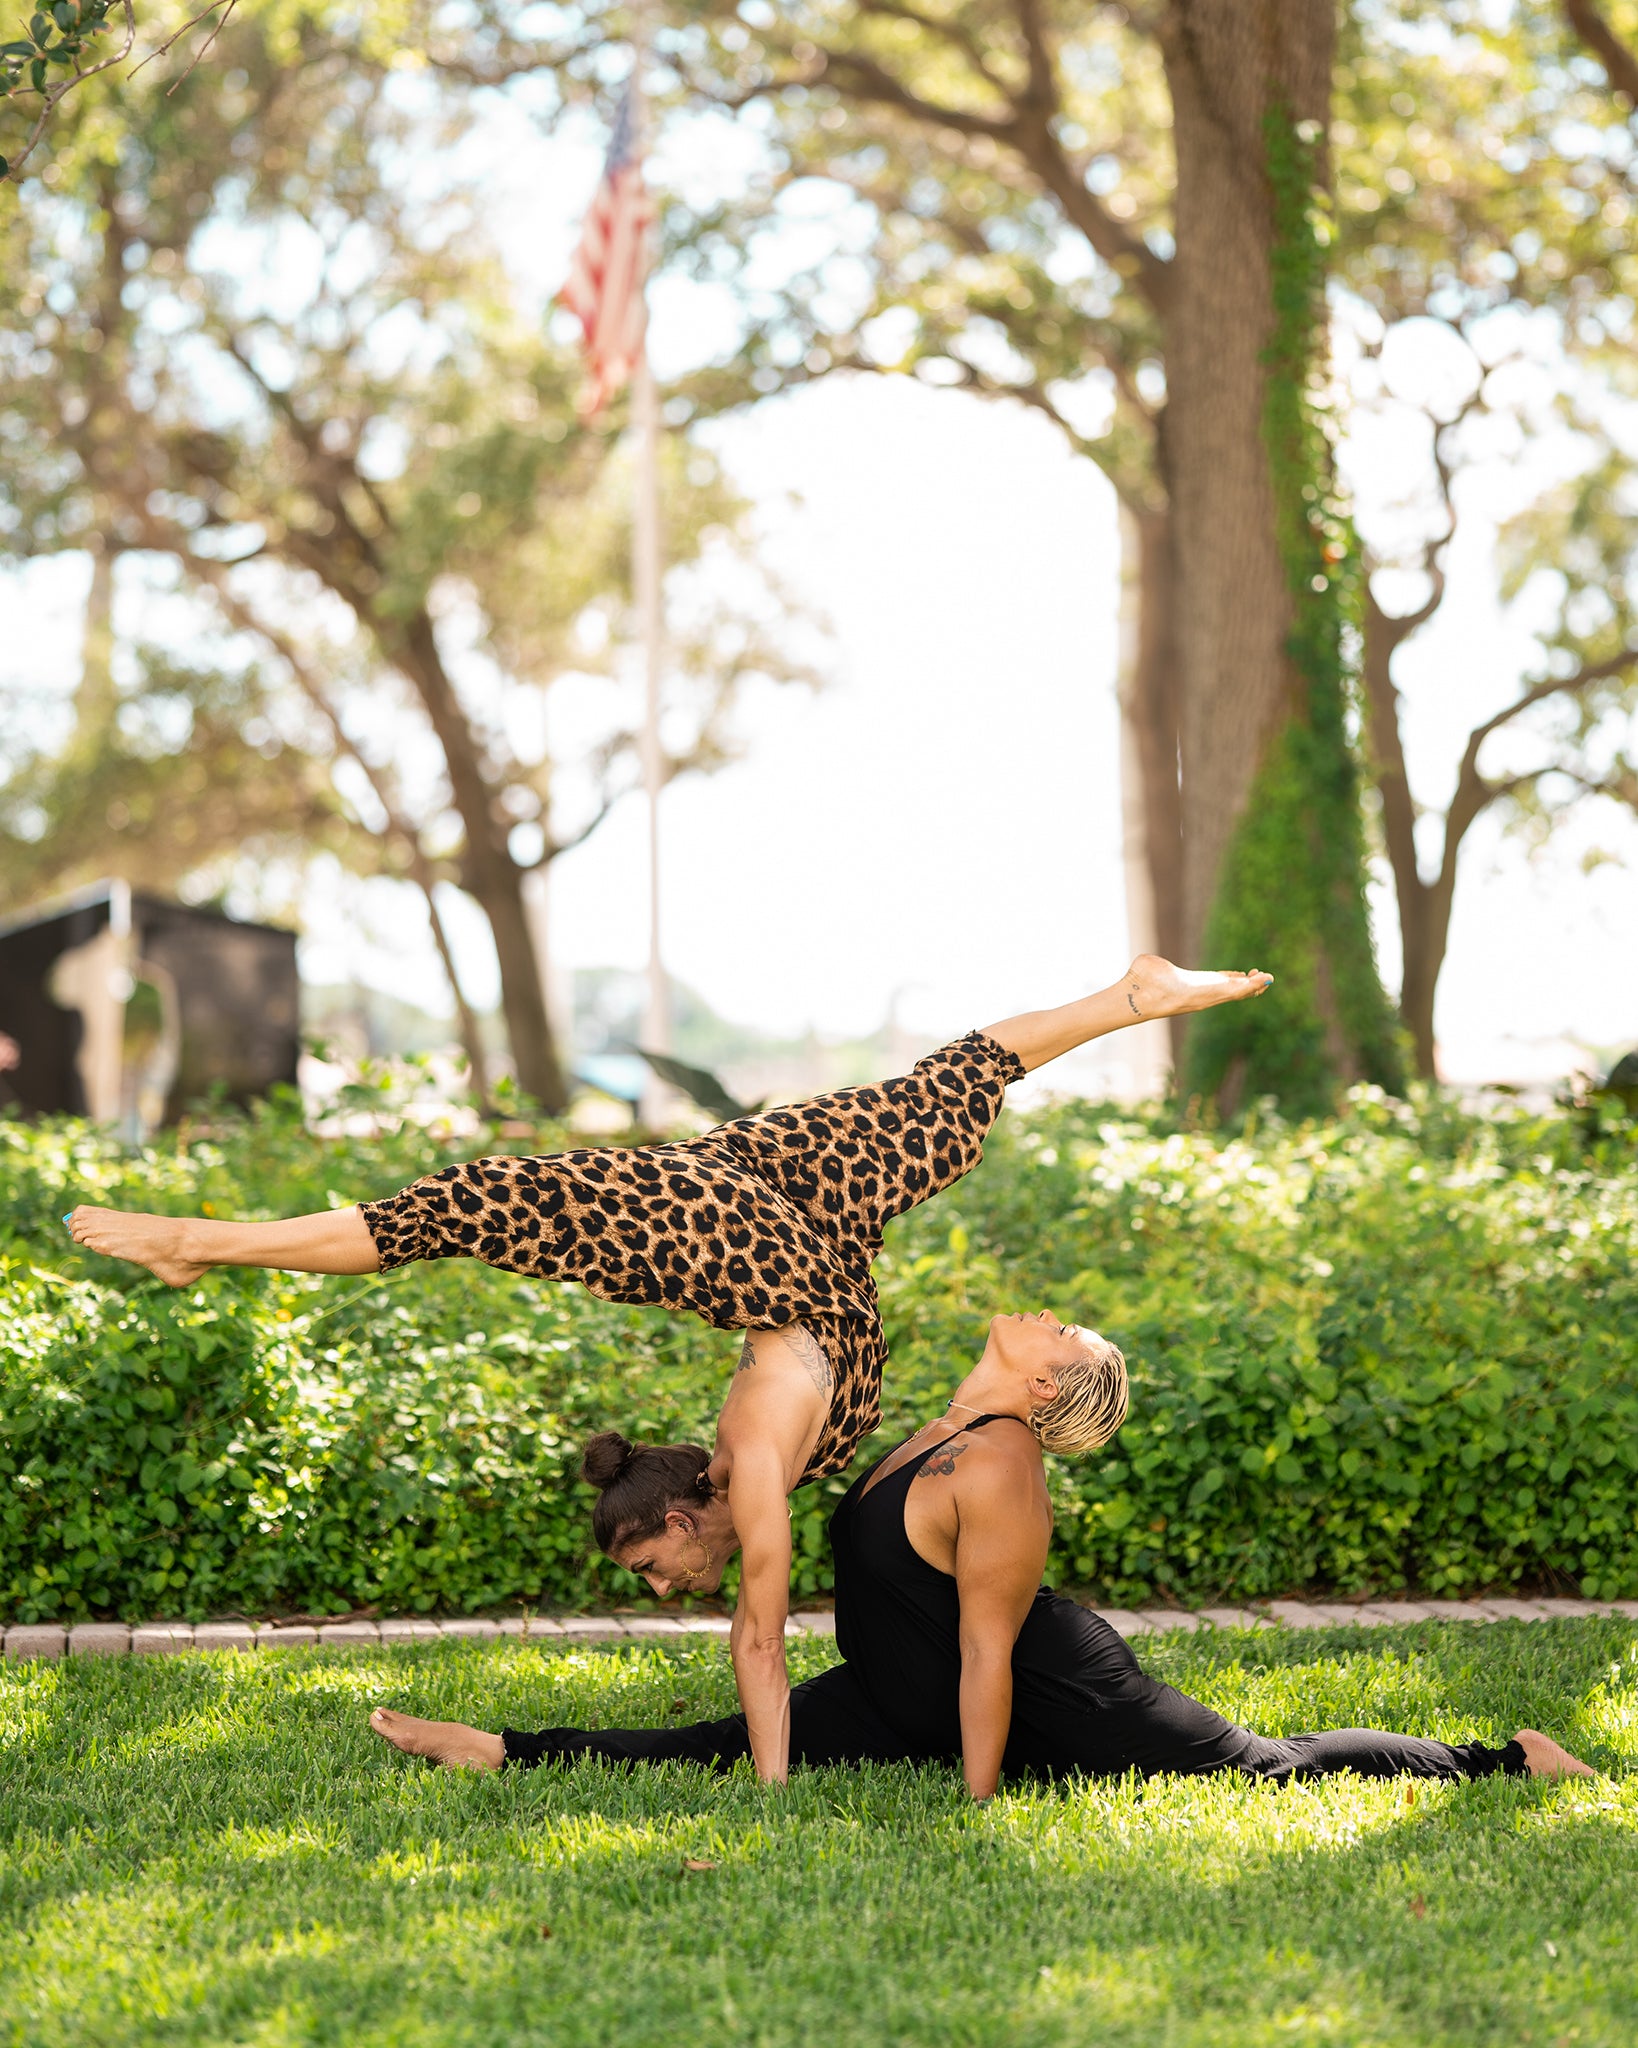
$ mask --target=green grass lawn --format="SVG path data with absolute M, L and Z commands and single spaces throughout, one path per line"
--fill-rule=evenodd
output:
M 1360 1722 L 1500 1740 L 1522 1721 L 1552 1731 L 1608 1774 L 1591 1783 L 1331 1784 L 1284 1789 L 1209 1779 L 1019 1788 L 974 1811 L 951 1774 L 893 1769 L 805 1774 L 781 1796 L 679 1767 L 630 1775 L 587 1765 L 489 1777 L 441 1772 L 391 1753 L 365 1726 L 377 1702 L 488 1725 L 647 1722 L 728 1710 L 733 1686 L 722 1646 L 564 1652 L 515 1643 L 13 1666 L 0 1673 L 0 2040 L 32 2048 L 74 2044 L 414 2044 L 769 2044 L 1287 2043 L 1622 2044 L 1638 2041 L 1638 1635 L 1630 1621 L 1172 1637 L 1144 1649 L 1148 1666 L 1264 1732 Z M 804 1673 L 829 1660 L 824 1644 L 793 1649 Z

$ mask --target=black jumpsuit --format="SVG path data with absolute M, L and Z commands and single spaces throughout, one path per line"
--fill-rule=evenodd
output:
M 1047 1777 L 1232 1771 L 1277 1781 L 1348 1771 L 1371 1777 L 1467 1778 L 1526 1769 L 1523 1752 L 1514 1741 L 1499 1749 L 1362 1729 L 1333 1730 L 1281 1738 L 1258 1736 L 1144 1672 L 1126 1642 L 1101 1617 L 1044 1587 L 1038 1591 L 1013 1647 L 1013 1719 L 1002 1768 L 1009 1775 Z M 959 1603 L 955 1580 L 920 1558 L 904 1531 L 905 1498 L 923 1459 L 912 1458 L 872 1488 L 875 1465 L 851 1489 L 831 1518 L 840 1665 L 792 1689 L 791 1765 L 876 1761 L 959 1762 Z M 528 1767 L 551 1757 L 587 1756 L 624 1761 L 692 1760 L 723 1769 L 751 1753 L 743 1715 L 671 1730 L 503 1732 L 507 1761 Z M 976 1428 L 1003 1419 L 987 1415 L 965 1427 Z

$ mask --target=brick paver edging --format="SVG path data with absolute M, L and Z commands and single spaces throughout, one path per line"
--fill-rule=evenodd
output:
M 272 1624 L 160 1622 L 140 1627 L 102 1623 L 14 1625 L 4 1630 L 4 1656 L 8 1661 L 134 1654 L 173 1654 L 191 1650 L 383 1645 L 427 1640 L 516 1638 L 572 1644 L 727 1635 L 729 1622 L 721 1616 L 632 1615 L 451 1620 L 393 1619 L 290 1626 Z M 1434 1620 L 1537 1621 L 1619 1616 L 1638 1620 L 1638 1601 L 1426 1599 L 1348 1605 L 1276 1600 L 1255 1609 L 1217 1605 L 1196 1611 L 1096 1609 L 1124 1637 L 1208 1628 L 1381 1626 Z M 792 1614 L 786 1626 L 789 1635 L 834 1634 L 834 1616 L 826 1610 Z

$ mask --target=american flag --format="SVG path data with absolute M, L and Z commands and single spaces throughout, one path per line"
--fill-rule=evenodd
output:
M 643 346 L 646 322 L 644 283 L 649 263 L 654 211 L 645 183 L 636 132 L 638 85 L 633 76 L 621 100 L 601 180 L 585 221 L 581 240 L 559 300 L 581 321 L 590 379 L 581 401 L 582 417 L 593 418 L 629 378 Z

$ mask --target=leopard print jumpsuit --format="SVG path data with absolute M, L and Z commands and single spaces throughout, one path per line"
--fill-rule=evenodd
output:
M 871 1269 L 887 1221 L 953 1184 L 977 1163 L 1007 1086 L 1025 1072 L 1017 1056 L 975 1031 L 923 1059 L 903 1078 L 818 1096 L 804 1103 L 725 1123 L 694 1139 L 656 1146 L 587 1148 L 533 1157 L 494 1157 L 444 1168 L 385 1200 L 360 1205 L 385 1271 L 418 1259 L 467 1256 L 515 1272 L 578 1282 L 605 1300 L 691 1311 L 722 1329 L 803 1324 L 823 1347 L 835 1377 L 830 1409 L 800 1484 L 846 1470 L 860 1441 L 876 1427 L 886 1346 Z

